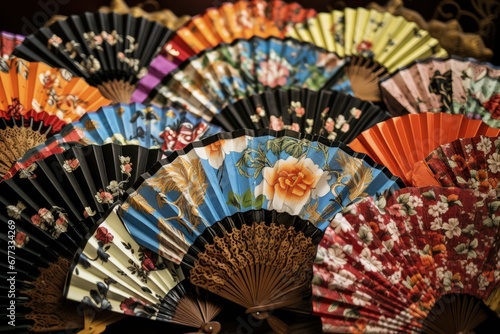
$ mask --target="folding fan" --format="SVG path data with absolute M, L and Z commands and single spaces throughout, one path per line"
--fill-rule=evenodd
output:
M 446 51 L 440 46 L 438 41 L 415 23 L 407 20 L 401 16 L 396 16 L 388 12 L 383 13 L 376 10 L 362 7 L 352 8 L 347 7 L 342 10 L 334 10 L 330 12 L 322 12 L 304 22 L 295 24 L 294 29 L 288 29 L 288 36 L 317 45 L 330 51 L 337 53 L 339 57 L 352 59 L 350 66 L 346 67 L 346 73 L 350 80 L 354 95 L 362 99 L 374 101 L 380 101 L 380 92 L 378 83 L 380 79 L 415 60 L 431 56 L 442 57 L 447 55 Z
M 158 75 L 156 85 L 152 87 L 148 84 L 139 85 L 132 98 L 135 101 L 162 105 L 167 98 L 186 105 L 190 112 L 200 115 L 209 120 L 227 105 L 249 95 L 262 93 L 266 88 L 282 87 L 286 89 L 293 87 L 306 87 L 313 90 L 320 90 L 339 70 L 344 63 L 336 55 L 307 43 L 303 43 L 293 39 L 281 39 L 273 37 L 266 39 L 255 37 L 249 39 L 240 39 L 231 44 L 220 44 L 215 48 L 206 50 L 190 59 L 179 67 L 165 75 L 158 71 L 149 71 L 154 75 Z
M 323 90 L 315 91 L 305 88 L 294 88 L 288 89 L 270 89 L 261 94 L 242 99 L 224 109 L 214 117 L 213 122 L 220 124 L 226 129 L 230 131 L 242 128 L 256 129 L 268 127 L 274 130 L 290 129 L 310 134 L 317 134 L 332 140 L 340 141 L 346 144 L 355 138 L 361 132 L 377 123 L 390 117 L 388 113 L 372 103 L 360 100 L 350 95 L 330 90 Z
M 1 58 L 3 58 L 3 60 L 8 60 L 10 57 L 15 47 L 21 43 L 24 40 L 25 36 L 5 31 L 0 31 L 0 40 Z
M 361 198 L 388 189 L 399 189 L 399 180 L 388 174 L 383 166 L 373 165 L 361 155 L 354 154 L 343 144 L 290 131 L 261 130 L 259 131 L 244 130 L 223 133 L 193 143 L 161 160 L 132 187 L 127 190 L 128 195 L 118 210 L 131 236 L 141 245 L 169 260 L 181 264 L 188 270 L 191 283 L 238 304 L 257 319 L 267 319 L 271 327 L 282 332 L 286 325 L 273 314 L 273 310 L 283 308 L 303 311 L 309 304 L 307 296 L 311 264 L 316 246 L 329 219 L 344 206 Z
M 3 179 L 10 177 L 13 171 L 21 167 L 29 164 L 40 157 L 49 155 L 53 153 L 60 153 L 67 147 L 66 143 L 72 141 L 70 137 L 58 139 L 53 139 L 47 140 L 51 130 L 51 127 L 44 126 L 43 122 L 36 121 L 32 118 L 25 119 L 22 115 L 18 121 L 14 118 L 8 119 L 0 117 L 0 177 Z
M 167 153 L 182 148 L 191 142 L 217 133 L 221 130 L 217 125 L 211 124 L 189 113 L 180 106 L 174 103 L 162 108 L 152 105 L 147 106 L 137 103 L 126 104 L 122 103 L 102 107 L 95 112 L 86 114 L 79 121 L 66 125 L 55 138 L 70 137 L 77 141 L 84 143 L 102 144 L 111 142 L 119 144 L 136 144 L 146 147 L 158 147 Z
M 460 138 L 474 137 L 479 135 L 492 136 L 498 136 L 500 129 L 490 127 L 482 121 L 470 119 L 462 115 L 439 113 L 423 113 L 394 117 L 379 123 L 364 131 L 349 144 L 350 148 L 357 152 L 365 153 L 376 162 L 385 166 L 395 175 L 402 178 L 407 185 L 411 185 L 411 177 L 408 173 L 413 167 L 415 163 L 423 159 L 438 146 Z
M 422 186 L 433 185 L 447 187 L 457 187 L 476 190 L 480 194 L 494 196 L 499 192 L 500 169 L 497 161 L 500 156 L 500 142 L 498 136 L 492 137 L 480 136 L 469 138 L 460 138 L 451 142 L 439 146 L 434 150 L 424 159 L 416 163 L 410 172 L 411 178 L 411 184 L 414 186 Z
M 203 12 L 193 17 L 177 30 L 169 39 L 162 51 L 162 55 L 174 63 L 179 64 L 204 50 L 215 47 L 221 43 L 231 43 L 238 39 L 248 39 L 255 36 L 264 38 L 273 37 L 283 38 L 287 29 L 296 23 L 302 22 L 317 13 L 314 9 L 306 9 L 296 2 L 290 3 L 280 0 L 265 1 L 261 0 L 239 0 L 234 2 L 222 2 L 216 7 L 210 7 Z
M 445 59 L 430 58 L 413 62 L 407 67 L 399 70 L 380 84 L 383 99 L 392 114 L 397 114 L 429 112 L 445 112 L 455 114 L 463 114 L 470 118 L 480 119 L 492 127 L 500 127 L 500 109 L 498 109 L 498 100 L 500 96 L 500 68 L 488 63 L 481 62 L 471 58 L 461 58 L 455 56 Z
M 84 78 L 89 84 L 98 88 L 104 96 L 116 103 L 121 102 L 128 103 L 137 81 L 145 73 L 146 68 L 170 35 L 171 31 L 165 27 L 157 23 L 141 17 L 135 17 L 131 14 L 126 14 L 95 12 L 87 12 L 82 14 L 70 16 L 64 20 L 58 20 L 46 27 L 42 27 L 34 34 L 27 36 L 20 45 L 16 47 L 13 54 L 30 61 L 40 61 L 59 68 L 65 68 L 74 75 Z
M 486 317 L 479 307 L 485 304 L 499 315 L 500 296 L 498 264 L 500 260 L 498 215 L 500 206 L 497 198 L 476 196 L 473 189 L 432 187 L 414 188 L 410 187 L 383 194 L 379 198 L 368 197 L 346 208 L 333 219 L 318 247 L 314 267 L 314 277 L 312 281 L 313 313 L 321 317 L 323 324 L 323 332 L 340 333 L 449 333 L 470 332 Z M 433 306 L 442 307 L 432 311 Z
M 59 131 L 64 124 L 69 123 L 78 119 L 87 112 L 92 111 L 102 106 L 111 103 L 94 87 L 90 86 L 81 78 L 75 77 L 65 69 L 55 68 L 41 62 L 30 62 L 14 57 L 6 61 L 7 66 L 0 71 L 0 117 L 9 118 L 13 117 L 19 119 L 21 115 L 27 118 L 32 118 L 36 121 L 43 121 L 45 126 L 51 126 L 51 134 Z
M 138 145 L 127 145 L 108 144 L 80 147 L 72 147 L 59 154 L 54 154 L 42 160 L 36 161 L 27 168 L 19 171 L 11 178 L 0 183 L 0 221 L 16 234 L 3 235 L 3 240 L 15 245 L 17 279 L 16 286 L 18 296 L 25 296 L 17 301 L 19 314 L 22 306 L 26 312 L 24 316 L 35 329 L 56 331 L 71 325 L 82 327 L 82 313 L 78 313 L 78 305 L 61 305 L 65 279 L 71 261 L 81 244 L 88 236 L 93 226 L 122 195 L 125 188 L 134 183 L 138 176 L 150 168 L 164 154 L 158 149 L 148 149 Z M 62 314 L 51 314 L 52 307 L 67 310 Z M 2 256 L 2 265 L 7 265 L 4 261 Z

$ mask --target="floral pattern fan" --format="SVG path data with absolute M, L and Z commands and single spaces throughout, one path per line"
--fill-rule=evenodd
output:
M 455 114 L 462 114 L 470 118 L 479 119 L 493 127 L 500 128 L 500 68 L 488 63 L 480 62 L 471 58 L 461 58 L 455 56 L 445 59 L 430 58 L 414 62 L 407 67 L 401 69 L 388 78 L 382 81 L 380 85 L 384 101 L 392 115 L 399 115 L 409 113 L 434 112 L 445 112 Z
M 16 245 L 16 267 L 18 271 L 16 287 L 20 291 L 15 295 L 31 297 L 23 300 L 23 306 L 27 308 L 26 315 L 34 329 L 59 331 L 70 323 L 83 327 L 83 321 L 76 304 L 71 306 L 64 303 L 63 292 L 65 279 L 71 260 L 75 255 L 82 241 L 86 239 L 93 226 L 122 195 L 127 187 L 162 157 L 162 151 L 158 149 L 149 149 L 136 145 L 127 145 L 105 144 L 107 145 L 73 146 L 61 153 L 53 154 L 32 164 L 26 169 L 19 170 L 13 177 L 0 183 L 0 221 L 6 226 L 12 226 L 8 235 L 9 245 Z
M 376 124 L 363 132 L 349 144 L 350 148 L 357 152 L 365 153 L 376 162 L 385 166 L 395 175 L 402 178 L 407 185 L 411 185 L 411 171 L 415 164 L 424 158 L 440 145 L 448 143 L 460 138 L 469 138 L 481 135 L 490 136 L 496 136 L 500 135 L 500 129 L 490 127 L 485 123 L 479 120 L 474 120 L 461 115 L 442 113 L 421 113 L 394 117 Z
M 361 198 L 389 189 L 398 189 L 400 184 L 398 179 L 387 173 L 383 166 L 372 165 L 364 156 L 354 154 L 342 144 L 319 138 L 315 140 L 305 138 L 293 131 L 277 132 L 269 130 L 243 130 L 223 133 L 192 144 L 182 151 L 177 151 L 158 163 L 129 190 L 127 198 L 119 208 L 119 212 L 131 236 L 140 244 L 167 259 L 186 267 L 191 283 L 238 304 L 258 319 L 266 319 L 274 331 L 285 332 L 288 325 L 268 311 L 282 308 L 303 311 L 311 304 L 308 295 L 312 260 L 318 242 L 331 217 L 344 206 Z
M 226 129 L 232 131 L 242 128 L 256 129 L 268 127 L 273 130 L 290 129 L 294 131 L 320 135 L 330 140 L 340 141 L 346 144 L 352 140 L 360 133 L 377 123 L 390 118 L 388 112 L 369 102 L 358 99 L 350 95 L 330 90 L 323 90 L 315 91 L 305 88 L 296 88 L 286 89 L 276 88 L 267 90 L 263 93 L 245 98 L 227 107 L 214 117 L 213 121 L 222 125 Z
M 314 277 L 312 281 L 313 305 L 314 314 L 321 316 L 324 333 L 411 333 L 420 332 L 431 333 L 470 332 L 485 319 L 491 310 L 500 315 L 499 255 L 499 203 L 496 197 L 484 197 L 475 195 L 472 189 L 432 187 L 415 188 L 409 187 L 374 198 L 368 197 L 346 208 L 333 219 L 319 245 L 314 265 Z
M 79 121 L 67 125 L 56 138 L 68 136 L 82 143 L 103 144 L 107 143 L 126 144 L 135 144 L 152 148 L 160 148 L 167 153 L 175 150 L 184 148 L 187 144 L 220 132 L 219 127 L 189 113 L 180 106 L 173 103 L 169 106 L 161 108 L 153 105 L 146 106 L 139 103 L 122 104 L 103 106 L 95 112 L 84 115 Z
M 83 78 L 91 85 L 99 88 L 102 94 L 115 103 L 129 103 L 131 95 L 139 78 L 143 76 L 150 62 L 164 44 L 172 31 L 157 22 L 147 20 L 142 17 L 136 17 L 129 13 L 125 14 L 97 12 L 87 12 L 79 15 L 73 15 L 63 20 L 57 20 L 47 27 L 42 27 L 34 34 L 26 36 L 22 43 L 14 49 L 14 55 L 31 61 L 40 61 L 59 68 L 65 68 L 74 75 Z
M 407 20 L 401 16 L 362 7 L 353 8 L 347 7 L 342 10 L 334 10 L 330 12 L 322 12 L 302 23 L 297 23 L 293 29 L 288 30 L 288 36 L 314 44 L 336 54 L 341 58 L 350 59 L 349 65 L 345 68 L 345 74 L 350 81 L 350 85 L 354 95 L 362 99 L 372 101 L 381 101 L 380 89 L 378 84 L 380 79 L 415 60 L 432 56 L 443 57 L 448 54 L 439 44 L 438 40 L 432 37 L 429 32 L 422 29 L 415 23 Z
M 154 75 L 158 75 L 157 85 L 153 86 L 147 84 L 139 87 L 134 93 L 132 100 L 144 103 L 164 104 L 166 99 L 170 99 L 186 105 L 189 111 L 210 120 L 228 104 L 250 95 L 262 93 L 266 88 L 282 87 L 286 89 L 293 87 L 306 87 L 313 90 L 318 90 L 336 75 L 343 63 L 334 53 L 330 53 L 311 44 L 303 43 L 291 38 L 281 39 L 273 37 L 268 39 L 254 37 L 250 39 L 240 39 L 231 44 L 220 44 L 215 48 L 207 50 L 191 58 L 180 67 L 164 75 L 158 71 L 149 71 Z
M 449 143 L 441 145 L 434 150 L 424 159 L 416 163 L 410 173 L 412 186 L 425 186 L 430 185 L 448 187 L 458 187 L 466 189 L 474 189 L 477 193 L 496 197 L 500 189 L 499 183 L 500 177 L 500 142 L 498 136 L 492 137 L 480 136 L 469 138 L 460 138 Z

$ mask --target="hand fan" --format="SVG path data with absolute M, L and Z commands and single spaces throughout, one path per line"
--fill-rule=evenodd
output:
M 116 103 L 121 102 L 128 103 L 137 81 L 144 74 L 149 63 L 170 35 L 171 31 L 165 27 L 155 22 L 128 14 L 93 12 L 87 12 L 82 14 L 70 16 L 64 20 L 56 21 L 47 27 L 42 27 L 34 34 L 27 36 L 23 41 L 14 51 L 13 55 L 32 61 L 44 62 L 54 67 L 65 68 L 74 75 L 84 78 L 89 84 L 98 88 L 104 96 Z
M 43 121 L 36 121 L 32 118 L 25 119 L 22 115 L 19 120 L 14 119 L 0 118 L 0 176 L 2 180 L 11 176 L 13 171 L 43 156 L 62 152 L 66 146 L 66 140 L 60 139 L 55 139 L 47 140 L 51 130 L 50 126 L 44 126 Z
M 313 269 L 314 277 L 312 281 L 313 313 L 321 317 L 324 332 L 341 333 L 412 333 L 421 332 L 430 333 L 471 332 L 485 317 L 479 306 L 485 304 L 499 314 L 500 291 L 498 270 L 499 256 L 499 225 L 497 219 L 499 207 L 496 197 L 477 197 L 472 189 L 431 187 L 415 188 L 410 187 L 382 194 L 379 198 L 368 197 L 346 208 L 333 219 L 318 247 Z
M 267 88 L 282 87 L 286 89 L 293 87 L 306 87 L 313 90 L 318 90 L 331 78 L 336 74 L 343 63 L 335 54 L 306 43 L 302 43 L 292 39 L 267 38 L 254 37 L 248 40 L 236 40 L 232 45 L 222 44 L 215 48 L 202 52 L 165 76 L 158 79 L 159 83 L 155 87 L 139 86 L 135 93 L 132 100 L 144 100 L 144 103 L 151 103 L 162 105 L 167 98 L 186 105 L 190 111 L 209 120 L 229 103 L 233 103 L 237 100 L 252 94 L 261 93 Z M 160 72 L 154 71 L 153 74 L 161 76 Z
M 394 15 L 388 12 L 383 13 L 376 10 L 362 7 L 353 8 L 347 7 L 342 10 L 337 10 L 319 13 L 304 22 L 296 24 L 294 28 L 289 30 L 287 36 L 315 44 L 332 52 L 337 53 L 339 57 L 353 60 L 346 69 L 346 73 L 350 80 L 353 92 L 358 98 L 374 101 L 380 101 L 380 92 L 378 84 L 380 79 L 415 60 L 431 56 L 442 57 L 447 55 L 446 51 L 440 46 L 438 41 L 414 22 L 410 22 L 403 17 Z
M 409 113 L 434 112 L 445 112 L 455 114 L 462 114 L 474 119 L 480 119 L 492 127 L 500 127 L 500 111 L 497 101 L 500 96 L 500 68 L 488 63 L 480 62 L 472 58 L 461 58 L 454 56 L 446 59 L 430 58 L 413 62 L 405 68 L 401 68 L 390 77 L 380 83 L 383 99 L 392 114 L 397 115 Z
M 497 136 L 493 137 L 487 137 L 482 135 L 470 138 L 460 138 L 451 142 L 439 146 L 434 150 L 424 159 L 416 163 L 410 172 L 411 178 L 411 184 L 414 186 L 424 186 L 431 185 L 447 187 L 457 187 L 476 190 L 476 195 L 480 194 L 492 196 L 496 196 L 499 189 L 500 171 L 497 161 L 500 154 L 500 143 Z
M 45 126 L 52 126 L 51 134 L 59 131 L 64 124 L 69 123 L 78 119 L 87 112 L 92 111 L 111 102 L 102 96 L 98 89 L 89 85 L 81 78 L 75 77 L 65 69 L 54 68 L 40 62 L 31 62 L 15 57 L 6 61 L 7 67 L 0 70 L 0 116 L 19 119 L 20 116 L 31 117 L 36 121 L 43 120 Z
M 461 115 L 441 113 L 423 113 L 394 117 L 376 124 L 363 132 L 349 144 L 350 148 L 357 152 L 365 153 L 376 162 L 385 166 L 395 175 L 402 178 L 407 185 L 411 185 L 411 176 L 407 174 L 413 167 L 415 163 L 423 159 L 438 146 L 460 138 L 474 137 L 479 135 L 492 136 L 498 136 L 500 129 L 490 127 L 485 123 L 479 120 L 473 120 Z
M 25 36 L 23 35 L 13 33 L 5 31 L 0 31 L 0 40 L 1 58 L 5 61 L 9 59 L 15 47 L 18 45 L 24 40 Z
M 287 29 L 293 25 L 315 15 L 315 10 L 302 8 L 297 2 L 289 3 L 280 0 L 274 1 L 252 0 L 253 1 L 240 0 L 233 2 L 222 2 L 219 6 L 207 8 L 204 12 L 193 17 L 175 32 L 166 44 L 162 52 L 163 56 L 167 58 L 175 64 L 179 64 L 204 50 L 215 47 L 221 43 L 231 43 L 238 39 L 248 39 L 255 36 L 264 38 L 273 37 L 283 38 Z
M 128 196 L 118 210 L 130 234 L 139 244 L 188 269 L 191 283 L 239 304 L 257 319 L 266 319 L 273 329 L 283 332 L 287 326 L 271 312 L 280 308 L 303 309 L 303 303 L 309 305 L 307 294 L 311 261 L 318 241 L 330 218 L 344 206 L 363 197 L 388 189 L 398 189 L 400 183 L 381 166 L 373 165 L 361 155 L 354 155 L 343 144 L 290 131 L 261 130 L 259 131 L 244 130 L 223 133 L 193 143 L 161 160 L 132 187 L 127 190 Z
M 138 103 L 122 104 L 103 106 L 95 112 L 86 114 L 78 121 L 67 125 L 55 138 L 69 136 L 75 140 L 84 143 L 103 144 L 107 143 L 128 144 L 136 144 L 146 147 L 158 147 L 167 153 L 182 148 L 192 141 L 198 140 L 217 133 L 221 130 L 217 125 L 211 124 L 189 113 L 180 106 L 174 103 L 162 108 L 152 105 L 146 106 Z
M 263 93 L 244 98 L 225 108 L 213 118 L 213 122 L 220 124 L 227 130 L 232 131 L 242 128 L 257 129 L 267 127 L 273 130 L 291 129 L 298 132 L 320 135 L 330 140 L 340 141 L 346 144 L 352 140 L 360 133 L 377 123 L 390 117 L 388 113 L 372 103 L 358 99 L 350 95 L 330 90 L 323 90 L 315 91 L 305 88 L 294 87 L 290 89 L 275 88 L 267 90 Z
M 67 321 L 79 328 L 83 327 L 82 315 L 77 304 L 72 305 L 62 304 L 64 283 L 70 264 L 81 243 L 88 235 L 92 227 L 121 196 L 127 186 L 134 183 L 138 176 L 150 168 L 164 154 L 158 149 L 150 149 L 137 145 L 127 145 L 107 144 L 81 147 L 72 147 L 59 154 L 53 154 L 30 165 L 29 168 L 18 171 L 13 177 L 0 183 L 0 219 L 5 226 L 9 226 L 10 232 L 3 238 L 10 245 L 16 246 L 15 252 L 16 288 L 19 296 L 18 305 L 25 308 L 25 317 L 34 328 L 40 330 L 60 330 L 70 325 L 61 321 Z M 66 310 L 64 312 L 52 315 L 53 308 Z M 98 315 L 95 320 L 102 319 Z

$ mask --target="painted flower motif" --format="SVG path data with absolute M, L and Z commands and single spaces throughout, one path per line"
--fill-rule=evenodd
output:
M 256 107 L 256 114 L 260 117 L 264 117 L 266 114 L 266 112 L 264 108 L 259 106 L 260 107 Z
M 356 108 L 353 107 L 350 111 L 351 115 L 355 118 L 353 119 L 359 119 L 361 117 L 362 111 L 360 109 Z
M 353 228 L 349 222 L 343 215 L 342 213 L 338 213 L 330 223 L 330 227 L 338 234 L 342 232 L 344 233 L 353 230 Z
M 373 241 L 373 235 L 372 231 L 370 227 L 365 225 L 362 225 L 358 231 L 358 236 L 364 243 L 368 245 L 369 244 Z
M 443 223 L 442 229 L 446 231 L 445 233 L 446 237 L 450 239 L 454 237 L 455 236 L 460 236 L 462 231 L 459 225 L 460 224 L 457 218 L 449 218 L 447 223 Z
M 299 124 L 294 122 L 295 123 L 292 123 L 289 127 L 290 130 L 298 132 L 300 131 L 300 126 Z
M 120 156 L 119 157 L 120 163 L 120 167 L 121 173 L 125 174 L 130 177 L 132 169 L 132 164 L 130 161 L 130 157 Z
M 300 101 L 293 101 L 290 103 L 290 107 L 289 112 L 292 113 L 296 113 L 294 114 L 298 117 L 302 117 L 305 113 L 305 108 L 302 106 Z
M 8 106 L 8 114 L 15 118 L 18 118 L 23 115 L 26 114 L 27 110 L 24 106 L 24 105 L 20 103 L 20 101 L 18 97 L 14 97 L 13 99 L 12 97 L 12 104 Z
M 119 196 L 122 191 L 121 186 L 122 185 L 115 180 L 112 180 L 106 188 L 111 193 L 112 197 L 114 197 Z
M 363 53 L 363 52 L 371 50 L 373 46 L 373 44 L 372 42 L 363 40 L 356 46 L 356 49 L 358 53 Z
M 496 94 L 492 96 L 491 95 L 490 99 L 484 102 L 483 103 L 484 108 L 488 110 L 491 114 L 493 119 L 500 119 L 500 94 Z
M 247 146 L 247 141 L 246 137 L 242 136 L 237 138 L 231 139 L 221 139 L 211 144 L 201 148 L 196 148 L 198 156 L 202 159 L 208 160 L 209 164 L 216 169 L 220 168 L 224 162 L 225 156 L 231 152 L 242 152 Z
M 258 80 L 262 85 L 271 87 L 272 88 L 279 86 L 284 86 L 287 82 L 288 78 L 290 75 L 290 71 L 287 66 L 283 63 L 277 60 L 269 59 L 270 60 L 260 62 L 259 66 L 260 66 L 261 71 L 259 71 Z
M 92 49 L 102 50 L 103 39 L 102 36 L 92 31 L 88 32 L 83 33 L 83 36 L 87 43 L 87 44 L 91 50 Z
M 97 212 L 90 207 L 85 207 L 84 210 L 83 214 L 85 218 L 91 217 L 95 215 L 96 213 Z
M 101 189 L 100 189 L 96 195 L 95 196 L 95 197 L 98 202 L 98 203 L 105 204 L 111 204 L 114 202 L 114 198 L 112 194 Z
M 145 303 L 133 297 L 131 297 L 124 299 L 120 304 L 120 310 L 122 310 L 124 314 L 129 315 L 135 315 L 135 310 L 137 306 L 143 306 L 146 304 Z
M 74 158 L 73 159 L 69 159 L 64 161 L 63 165 L 63 169 L 67 172 L 70 173 L 77 169 L 80 165 L 78 159 Z
M 326 256 L 324 259 L 325 264 L 327 264 L 328 270 L 332 271 L 336 271 L 339 269 L 347 263 L 346 256 L 342 249 L 341 248 L 336 246 L 331 246 L 333 247 L 328 248 Z
M 444 202 L 438 202 L 434 205 L 429 206 L 428 212 L 431 216 L 436 217 L 443 214 L 447 212 L 448 208 L 448 203 Z
M 442 224 L 442 219 L 441 217 L 437 217 L 432 221 L 430 226 L 431 230 L 437 231 L 442 229 L 443 222 Z
M 351 126 L 347 123 L 343 124 L 340 130 L 345 133 L 349 131 L 350 127 Z
M 66 216 L 60 213 L 59 216 L 59 217 L 55 222 L 52 229 L 52 235 L 54 238 L 58 238 L 59 237 L 61 233 L 63 233 L 67 232 L 68 221 L 67 220 Z
M 486 137 L 484 137 L 482 136 L 480 141 L 477 145 L 477 149 L 484 152 L 485 154 L 489 152 L 491 150 L 492 144 L 490 140 Z
M 324 196 L 330 191 L 330 187 L 327 181 L 330 177 L 328 173 L 320 169 L 311 158 L 297 159 L 291 155 L 285 160 L 281 159 L 275 163 L 273 167 L 264 167 L 262 171 L 263 179 L 262 183 L 257 188 L 259 189 L 256 196 L 262 194 L 269 199 L 269 209 L 275 209 L 279 211 L 285 211 L 293 215 L 297 215 L 308 201 L 311 197 L 313 199 Z
M 15 246 L 19 248 L 22 248 L 29 242 L 30 238 L 24 232 L 20 231 L 16 231 L 16 233 L 14 241 Z
M 63 42 L 61 38 L 58 36 L 54 34 L 48 39 L 48 43 L 49 47 L 52 46 L 57 48 L 58 47 L 59 47 L 62 42 Z
M 100 226 L 97 230 L 95 236 L 96 239 L 101 242 L 105 245 L 112 242 L 114 238 L 114 236 L 110 233 L 109 233 L 107 228 L 103 226 Z
M 360 256 L 360 262 L 363 266 L 366 271 L 380 271 L 382 268 L 382 264 L 375 256 L 371 255 L 371 253 L 369 249 L 365 248 L 361 251 Z
M 496 151 L 495 153 L 493 153 L 487 161 L 489 165 L 488 166 L 492 173 L 496 173 L 500 171 L 500 153 L 499 155 Z
M 283 129 L 284 127 L 284 123 L 282 120 L 282 116 L 279 117 L 279 118 L 273 115 L 271 115 L 270 118 L 270 129 L 278 131 Z
M 363 292 L 360 291 L 356 291 L 352 296 L 354 305 L 363 306 L 367 305 L 371 299 L 371 297 L 367 294 Z

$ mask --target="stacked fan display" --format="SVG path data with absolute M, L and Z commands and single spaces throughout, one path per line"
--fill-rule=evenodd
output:
M 154 14 L 132 10 L 121 1 L 112 1 L 111 7 L 57 19 L 27 37 L 3 32 L 0 77 L 0 198 L 1 250 L 2 316 L 15 301 L 17 326 L 1 323 L 4 332 L 50 332 L 109 333 L 126 331 L 228 333 L 247 331 L 259 333 L 430 333 L 469 332 L 500 323 L 500 208 L 499 69 L 492 64 L 449 54 L 431 34 L 401 16 L 362 7 L 319 12 L 304 5 L 277 0 L 242 0 L 220 3 L 176 25 L 153 19 Z

